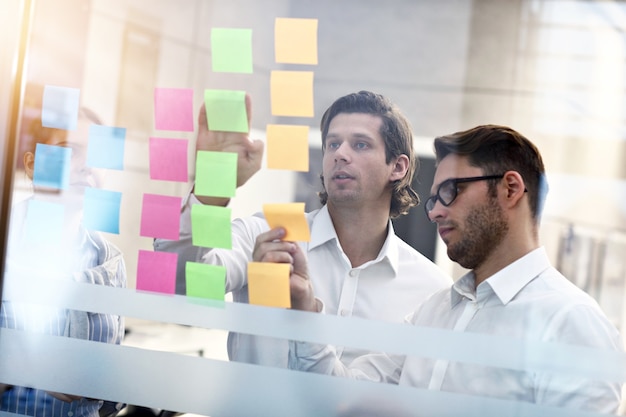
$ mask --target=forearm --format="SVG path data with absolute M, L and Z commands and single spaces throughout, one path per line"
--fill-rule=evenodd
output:
M 357 358 L 348 365 L 343 363 L 332 346 L 312 343 L 290 341 L 289 368 L 291 369 L 362 380 L 367 380 L 375 382 L 384 382 L 398 384 L 404 359 L 403 357 L 393 357 L 383 354 L 368 354 Z

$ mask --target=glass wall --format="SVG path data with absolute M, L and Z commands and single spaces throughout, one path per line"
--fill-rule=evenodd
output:
M 390 97 L 408 118 L 415 134 L 415 147 L 425 169 L 417 173 L 424 202 L 432 181 L 434 137 L 484 124 L 509 125 L 533 141 L 543 154 L 549 188 L 539 236 L 554 267 L 597 301 L 614 327 L 626 335 L 626 137 L 624 104 L 626 5 L 615 1 L 480 0 L 314 1 L 278 0 L 37 0 L 2 3 L 0 109 L 5 177 L 1 196 L 10 216 L 2 219 L 9 255 L 3 257 L 2 292 L 5 326 L 0 329 L 0 390 L 37 389 L 64 403 L 68 417 L 93 407 L 114 410 L 125 404 L 120 414 L 173 412 L 211 416 L 512 415 L 588 416 L 607 415 L 608 411 L 584 405 L 571 409 L 539 401 L 544 394 L 532 385 L 546 373 L 567 379 L 567 395 L 577 396 L 573 381 L 588 379 L 622 384 L 626 379 L 626 356 L 590 341 L 583 347 L 538 340 L 520 341 L 505 334 L 489 335 L 405 325 L 402 320 L 308 313 L 238 301 L 223 286 L 194 281 L 183 259 L 155 249 L 154 239 L 181 240 L 179 216 L 200 169 L 213 169 L 196 158 L 198 115 L 223 91 L 236 106 L 245 90 L 251 98 L 250 136 L 266 144 L 261 170 L 233 195 L 225 215 L 232 220 L 261 212 L 266 204 L 306 202 L 309 210 L 316 208 L 321 162 L 320 118 L 337 97 L 367 89 Z M 506 391 L 502 396 L 490 389 L 480 395 L 365 381 L 229 360 L 227 349 L 228 332 L 265 337 L 269 348 L 275 340 L 305 341 L 467 365 L 520 373 L 536 401 Z M 468 271 L 447 259 L 445 246 L 419 206 L 411 210 L 405 223 L 396 223 L 398 234 L 426 253 L 455 281 Z M 279 151 L 267 132 L 276 125 L 304 128 L 304 143 L 271 160 Z M 230 181 L 221 168 L 208 188 Z M 33 412 L 9 407 L 0 416 Z M 73 194 L 71 178 L 85 178 Z M 230 231 L 209 230 L 228 239 Z

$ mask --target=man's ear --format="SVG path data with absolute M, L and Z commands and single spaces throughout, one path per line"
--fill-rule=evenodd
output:
M 523 197 L 526 192 L 526 188 L 522 176 L 516 171 L 508 171 L 504 174 L 503 181 L 506 191 L 506 199 L 508 203 L 512 206 L 516 204 Z
M 402 154 L 397 157 L 393 169 L 391 173 L 390 180 L 392 182 L 403 179 L 408 171 L 409 165 L 409 159 L 407 155 Z
M 33 179 L 34 166 L 35 158 L 34 154 L 29 151 L 24 153 L 23 159 L 23 163 L 25 170 L 25 172 L 29 178 L 29 179 Z

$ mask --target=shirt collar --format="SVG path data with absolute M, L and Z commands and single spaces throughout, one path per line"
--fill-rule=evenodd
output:
M 327 205 L 325 205 L 316 212 L 312 213 L 314 217 L 310 220 L 311 238 L 309 243 L 308 250 L 311 250 L 328 242 L 334 240 L 339 247 L 339 241 L 336 234 L 331 217 L 328 211 Z M 382 261 L 386 259 L 396 275 L 399 268 L 399 256 L 398 239 L 395 234 L 391 220 L 389 219 L 387 236 L 382 248 L 377 258 L 370 262 L 374 263 Z M 362 266 L 370 264 L 369 262 Z
M 453 285 L 451 293 L 451 303 L 453 307 L 464 298 L 476 299 L 481 297 L 485 292 L 490 291 L 494 293 L 504 305 L 508 304 L 524 287 L 542 272 L 551 267 L 545 248 L 541 247 L 534 250 L 497 272 L 480 284 L 478 289 L 475 289 L 475 277 L 473 271 L 469 272 L 462 277 Z

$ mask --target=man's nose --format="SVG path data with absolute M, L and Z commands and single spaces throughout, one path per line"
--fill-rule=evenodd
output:
M 446 207 L 438 200 L 440 199 L 436 199 L 432 208 L 428 213 L 428 217 L 431 222 L 435 223 L 440 219 L 444 218 L 446 211 Z
M 350 150 L 349 144 L 348 144 L 344 142 L 336 149 L 334 154 L 336 162 L 340 160 L 347 161 L 345 162 L 349 161 L 349 148 Z

